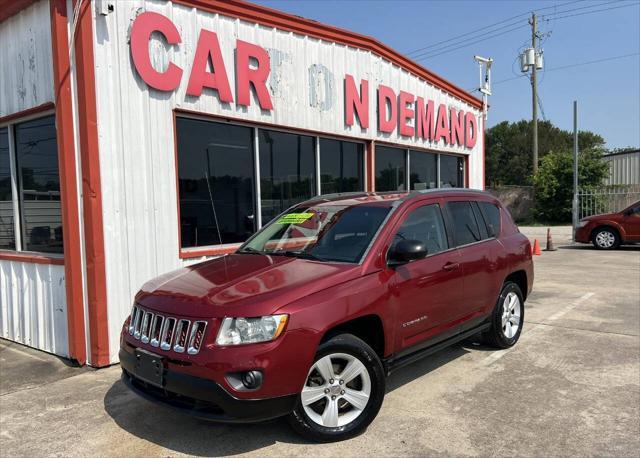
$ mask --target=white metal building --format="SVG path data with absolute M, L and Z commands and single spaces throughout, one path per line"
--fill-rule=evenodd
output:
M 374 39 L 245 2 L 213 0 L 101 0 L 0 0 L 0 305 L 0 336 L 98 367 L 117 362 L 119 330 L 139 287 L 149 279 L 192 262 L 233 251 L 253 232 L 290 205 L 318 194 L 354 191 L 376 191 L 457 186 L 484 188 L 484 130 L 481 101 Z

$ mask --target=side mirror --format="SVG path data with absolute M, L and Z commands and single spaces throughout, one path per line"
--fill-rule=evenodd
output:
M 417 240 L 400 240 L 389 254 L 389 265 L 398 265 L 407 263 L 411 261 L 424 258 L 427 254 L 427 249 L 424 243 Z

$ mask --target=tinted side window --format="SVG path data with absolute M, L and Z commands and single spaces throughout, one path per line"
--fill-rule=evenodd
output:
M 425 243 L 426 248 L 429 255 L 440 252 L 448 248 L 447 237 L 439 205 L 434 204 L 421 207 L 412 211 L 403 223 L 396 234 L 394 240 L 394 244 L 401 240 L 417 240 Z
M 481 234 L 472 209 L 470 202 L 450 202 L 446 204 L 452 220 L 454 233 L 454 239 L 456 246 L 466 245 L 481 240 Z
M 471 204 L 474 215 L 479 228 L 481 241 L 489 238 L 488 231 L 486 224 L 477 202 L 472 200 Z
M 478 202 L 483 212 L 487 226 L 487 230 L 490 237 L 495 237 L 499 236 L 501 229 L 501 224 L 500 209 L 495 205 L 491 203 L 485 202 Z

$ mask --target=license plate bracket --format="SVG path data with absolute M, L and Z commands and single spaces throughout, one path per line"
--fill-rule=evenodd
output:
M 135 351 L 136 362 L 134 371 L 136 376 L 146 382 L 159 387 L 163 387 L 164 377 L 164 358 L 160 356 L 142 349 L 137 348 Z

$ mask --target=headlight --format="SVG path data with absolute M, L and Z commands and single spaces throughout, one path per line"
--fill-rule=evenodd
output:
M 579 221 L 576 226 L 577 228 L 581 228 L 587 225 L 589 221 L 587 220 L 581 220 L 583 221 Z
M 252 318 L 236 318 L 226 317 L 223 321 L 217 336 L 216 343 L 221 346 L 265 342 L 276 339 L 282 332 L 288 320 L 288 314 L 267 316 Z

